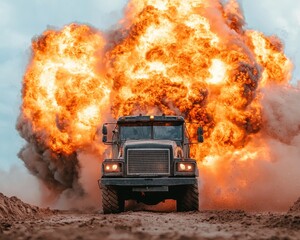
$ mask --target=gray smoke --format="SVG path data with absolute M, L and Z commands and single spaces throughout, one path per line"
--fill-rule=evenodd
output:
M 74 195 L 78 197 L 83 196 L 84 192 L 82 187 L 79 183 L 79 163 L 76 152 L 69 155 L 54 152 L 44 144 L 42 135 L 37 136 L 37 134 L 33 131 L 31 123 L 28 119 L 24 118 L 23 114 L 21 111 L 16 127 L 20 134 L 27 142 L 27 143 L 20 151 L 18 155 L 32 175 L 33 175 L 40 179 L 45 187 L 44 191 L 49 191 L 48 194 L 43 195 L 47 198 L 42 200 L 42 202 L 47 202 L 50 204 L 64 192 L 65 195 L 70 197 Z

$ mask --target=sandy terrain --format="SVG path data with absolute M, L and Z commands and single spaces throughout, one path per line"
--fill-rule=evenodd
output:
M 77 239 L 182 239 L 180 240 L 189 239 L 300 239 L 300 201 L 297 201 L 291 208 L 288 213 L 250 213 L 242 211 L 205 211 L 184 213 L 151 211 L 128 211 L 124 213 L 113 215 L 104 215 L 100 212 L 81 213 L 73 211 L 52 211 L 48 209 L 42 209 L 26 204 L 14 197 L 10 198 L 0 195 L 0 239 Z

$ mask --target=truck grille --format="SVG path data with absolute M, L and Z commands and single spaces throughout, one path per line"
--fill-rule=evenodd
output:
M 127 149 L 127 174 L 130 175 L 170 175 L 170 149 L 158 149 L 160 148 L 151 149 L 147 148 L 143 149 Z

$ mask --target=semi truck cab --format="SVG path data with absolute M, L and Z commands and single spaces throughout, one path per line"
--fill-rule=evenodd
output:
M 105 123 L 102 128 L 102 141 L 106 144 L 112 145 L 112 158 L 104 160 L 102 164 L 102 176 L 99 181 L 99 185 L 102 190 L 102 205 L 104 214 L 124 212 L 125 207 L 125 201 L 130 199 L 150 205 L 154 205 L 166 199 L 176 199 L 177 211 L 187 211 L 198 210 L 198 171 L 196 161 L 190 158 L 190 142 L 185 123 L 184 118 L 180 116 L 140 116 L 128 116 L 120 117 L 116 123 Z M 203 132 L 201 126 L 198 129 L 198 142 L 203 142 Z M 113 129 L 110 134 L 111 141 L 108 141 L 108 125 L 113 125 Z

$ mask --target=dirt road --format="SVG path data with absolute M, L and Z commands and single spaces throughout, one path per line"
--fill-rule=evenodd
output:
M 179 213 L 171 212 L 167 213 L 163 212 L 139 211 L 136 212 L 131 211 L 115 215 L 104 215 L 100 213 L 88 213 L 58 212 L 48 215 L 36 217 L 32 217 L 21 220 L 12 220 L 2 219 L 0 222 L 0 239 L 61 239 L 152 239 L 256 239 L 300 239 L 300 215 L 267 213 L 247 213 L 243 211 L 210 211 Z
M 25 203 L 15 197 L 7 197 L 0 193 L 0 240 L 16 239 L 20 240 L 24 239 L 29 240 L 53 240 L 60 239 L 64 240 L 97 239 L 109 239 L 113 240 L 120 239 L 178 239 L 182 240 L 193 239 L 270 239 L 274 240 L 279 239 L 300 239 L 300 199 L 291 207 L 288 213 L 251 213 L 239 210 L 231 211 L 207 211 L 179 213 L 175 212 L 171 202 L 167 202 L 154 209 L 142 206 L 133 207 L 129 204 L 126 212 L 119 214 L 104 215 L 99 211 L 88 212 L 64 211 L 45 209 Z

